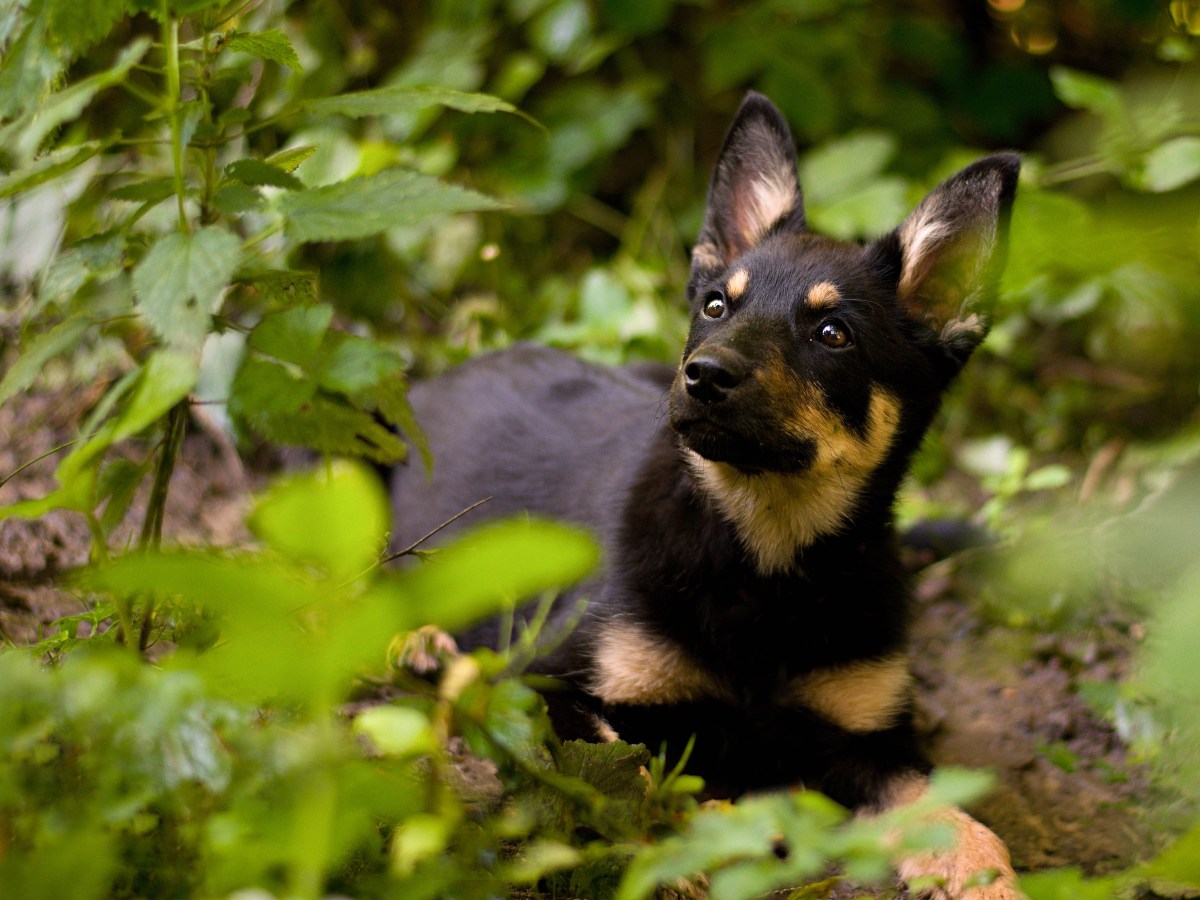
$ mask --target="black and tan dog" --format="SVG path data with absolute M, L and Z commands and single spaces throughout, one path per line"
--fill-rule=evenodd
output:
M 476 360 L 412 390 L 412 402 L 433 446 L 436 474 L 431 482 L 418 466 L 396 470 L 393 491 L 401 546 L 486 495 L 490 516 L 526 511 L 579 523 L 599 535 L 605 554 L 602 574 L 559 601 L 556 616 L 574 614 L 573 597 L 588 596 L 586 611 L 570 636 L 537 664 L 568 687 L 548 698 L 557 725 L 570 736 L 624 739 L 678 752 L 696 735 L 690 769 L 730 791 L 804 784 L 866 813 L 919 797 L 929 768 L 914 740 L 905 642 L 910 593 L 898 560 L 891 515 L 895 493 L 946 389 L 986 333 L 983 314 L 999 273 L 1020 160 L 1006 153 L 979 160 L 931 192 L 897 230 L 866 246 L 829 240 L 807 231 L 792 139 L 782 116 L 767 99 L 751 93 L 738 113 L 716 164 L 687 292 L 694 318 L 679 368 L 598 368 L 553 350 L 524 346 Z M 941 896 L 1018 897 L 1006 850 L 993 834 L 961 812 L 952 814 L 960 839 L 955 851 L 906 862 L 900 874 L 942 878 Z M 459 636 L 466 647 L 496 640 L 495 625 Z M 981 869 L 999 873 L 990 887 L 963 887 Z

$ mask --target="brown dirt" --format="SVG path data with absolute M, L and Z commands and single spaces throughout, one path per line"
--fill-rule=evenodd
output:
M 1152 854 L 1156 843 L 1141 820 L 1141 810 L 1151 801 L 1147 778 L 1129 763 L 1118 736 L 1083 703 L 1074 689 L 1080 678 L 1112 680 L 1122 677 L 1132 639 L 1115 628 L 1089 636 L 1088 652 L 1080 654 L 1056 641 L 985 623 L 964 601 L 953 561 L 927 568 L 921 580 L 922 605 L 912 654 L 919 692 L 919 723 L 937 763 L 989 768 L 997 774 L 997 788 L 973 810 L 1009 844 L 1017 868 L 1027 870 L 1072 865 L 1094 875 L 1118 871 Z M 90 533 L 78 515 L 54 513 L 36 521 L 0 521 L 0 632 L 10 641 L 24 644 L 44 635 L 54 619 L 86 610 L 88 599 L 56 585 L 59 576 L 86 561 Z M 263 473 L 246 473 L 212 432 L 193 427 L 173 482 L 167 510 L 166 534 L 178 542 L 228 545 L 246 540 L 243 523 L 250 490 L 264 481 Z M 87 395 L 34 395 L 15 399 L 0 410 L 0 477 L 75 436 L 76 425 L 94 398 Z M 43 494 L 52 488 L 56 456 L 24 469 L 0 489 L 0 505 Z M 133 442 L 124 451 L 141 460 L 152 448 Z M 133 532 L 121 532 L 117 541 L 131 542 Z

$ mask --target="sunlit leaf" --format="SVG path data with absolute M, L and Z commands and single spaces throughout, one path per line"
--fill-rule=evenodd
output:
M 251 332 L 249 343 L 252 348 L 282 361 L 292 363 L 305 369 L 311 368 L 318 360 L 318 354 L 333 316 L 333 308 L 323 304 L 313 304 L 289 309 L 266 316 Z
M 361 572 L 378 559 L 391 518 L 379 479 L 362 467 L 343 461 L 319 467 L 308 473 L 296 475 L 276 483 L 260 500 L 250 521 L 255 532 L 271 546 L 293 559 L 315 562 L 339 582 Z
M 1186 136 L 1170 140 L 1153 149 L 1146 157 L 1143 175 L 1143 183 L 1147 189 L 1157 192 L 1164 192 L 1174 190 L 1200 178 L 1200 137 Z
M 300 60 L 287 36 L 277 28 L 260 32 L 235 32 L 226 43 L 226 47 L 231 51 L 244 53 L 282 65 L 297 72 L 304 71 Z
M 515 106 L 499 98 L 487 94 L 466 92 L 434 87 L 391 86 L 371 90 L 347 93 L 307 101 L 305 105 L 310 112 L 320 115 L 343 115 L 351 117 L 390 115 L 416 111 L 436 106 L 442 106 L 469 113 L 498 111 L 523 115 Z

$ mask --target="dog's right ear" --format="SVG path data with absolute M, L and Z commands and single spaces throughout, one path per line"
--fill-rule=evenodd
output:
M 722 270 L 760 241 L 767 233 L 778 226 L 791 230 L 802 230 L 804 226 L 803 200 L 796 172 L 797 157 L 789 127 L 778 109 L 764 96 L 751 91 L 743 102 L 726 137 L 714 169 L 708 193 L 704 224 L 692 255 L 692 285 L 709 273 Z

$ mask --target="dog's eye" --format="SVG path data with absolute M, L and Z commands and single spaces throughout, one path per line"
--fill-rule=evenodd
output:
M 706 298 L 706 303 L 703 310 L 705 316 L 712 319 L 718 319 L 724 316 L 727 310 L 727 304 L 725 299 L 719 292 L 712 292 Z
M 849 346 L 852 341 L 848 330 L 842 323 L 835 320 L 823 323 L 818 330 L 816 337 L 824 346 L 834 349 L 840 349 Z

